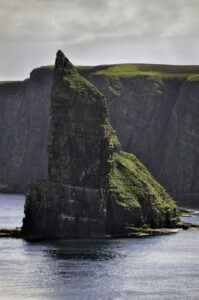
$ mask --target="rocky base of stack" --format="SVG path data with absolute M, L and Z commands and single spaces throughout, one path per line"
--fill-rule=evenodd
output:
M 56 239 L 78 237 L 96 237 L 105 235 L 106 209 L 104 198 L 102 190 L 85 188 L 49 182 L 40 182 L 31 185 L 26 201 L 25 210 L 25 217 L 23 221 L 23 233 L 27 238 L 40 239 Z

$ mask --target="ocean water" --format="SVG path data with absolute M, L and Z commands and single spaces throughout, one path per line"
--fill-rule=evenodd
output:
M 87 300 L 99 299 L 103 300 L 122 299 L 199 299 L 199 229 L 192 229 L 187 231 L 182 231 L 176 234 L 157 237 L 134 239 L 122 239 L 72 240 L 31 243 L 20 239 L 0 238 L 0 300 L 19 300 L 43 300 L 47 299 Z M 0 195 L 0 227 L 7 227 L 20 226 L 23 216 L 24 197 L 15 195 Z M 192 218 L 187 219 L 199 224 L 199 215 L 195 214 Z

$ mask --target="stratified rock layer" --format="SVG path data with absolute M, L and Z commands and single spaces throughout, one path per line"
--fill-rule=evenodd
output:
M 153 228 L 175 226 L 177 219 L 178 211 L 173 201 L 163 188 L 154 180 L 146 169 L 134 156 L 120 151 L 120 145 L 114 132 L 108 122 L 105 98 L 92 84 L 79 75 L 78 71 L 65 57 L 62 52 L 58 50 L 55 66 L 51 98 L 51 113 L 48 143 L 48 181 L 40 182 L 31 185 L 26 201 L 23 233 L 26 237 L 39 238 L 54 238 L 100 236 L 107 234 L 115 236 L 124 235 L 129 226 L 141 226 L 145 224 Z
M 106 206 L 103 193 L 100 189 L 92 189 L 66 185 L 55 182 L 39 182 L 31 185 L 26 199 L 25 216 L 22 232 L 26 237 L 36 239 L 46 239 L 72 237 L 91 237 L 102 236 L 105 234 L 106 216 Z
M 117 65 L 115 66 L 103 66 L 79 68 L 80 73 L 94 84 L 106 97 L 108 103 L 109 119 L 119 138 L 123 150 L 133 153 L 143 162 L 155 177 L 168 191 L 177 200 L 184 200 L 188 203 L 192 200 L 197 203 L 199 199 L 199 167 L 198 163 L 199 143 L 199 120 L 198 116 L 199 106 L 199 67 L 187 66 L 135 65 Z M 29 183 L 41 179 L 47 178 L 48 161 L 47 156 L 47 138 L 51 87 L 53 66 L 48 66 L 33 70 L 29 79 L 22 82 L 0 82 L 0 135 L 1 139 L 0 148 L 0 192 L 19 192 L 24 193 L 27 189 Z M 126 72 L 130 69 L 139 68 L 145 72 Z

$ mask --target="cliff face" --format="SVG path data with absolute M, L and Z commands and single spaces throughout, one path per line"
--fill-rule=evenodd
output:
M 111 154 L 108 139 L 105 134 L 105 126 L 108 126 L 106 109 L 104 97 L 90 84 L 82 77 L 80 77 L 77 71 L 68 60 L 64 57 L 63 53 L 59 51 L 57 55 L 54 72 L 51 98 L 50 125 L 48 139 L 48 180 L 43 182 L 32 184 L 30 190 L 26 203 L 23 231 L 27 237 L 31 235 L 42 238 L 55 238 L 85 236 L 93 236 L 104 235 L 105 231 L 106 210 L 102 187 L 107 185 L 107 177 L 110 170 L 110 165 L 109 158 Z
M 58 52 L 58 56 L 56 62 L 51 97 L 51 117 L 48 148 L 49 158 L 48 168 L 49 180 L 51 181 L 91 188 L 99 188 L 103 185 L 103 181 L 107 181 L 106 177 L 110 170 L 108 161 L 110 154 L 110 148 L 108 145 L 108 139 L 105 135 L 105 127 L 109 126 L 107 120 L 107 111 L 104 97 L 96 90 L 94 86 L 85 79 L 79 75 L 76 69 L 62 54 Z
M 27 237 L 42 238 L 55 238 L 97 236 L 108 234 L 115 235 L 125 234 L 126 227 L 147 225 L 155 228 L 176 226 L 178 211 L 173 201 L 163 188 L 154 180 L 146 169 L 134 156 L 120 151 L 120 145 L 114 132 L 108 122 L 105 98 L 92 84 L 78 74 L 77 70 L 64 56 L 59 50 L 56 60 L 51 97 L 50 126 L 48 140 L 48 180 L 32 184 L 26 200 L 25 215 L 23 226 L 23 232 Z
M 198 162 L 199 144 L 199 126 L 198 121 L 199 101 L 198 96 L 199 80 L 198 76 L 199 68 L 195 67 L 148 66 L 122 65 L 113 67 L 103 66 L 84 68 L 79 68 L 79 72 L 96 86 L 107 97 L 110 123 L 116 131 L 124 151 L 132 152 L 145 164 L 160 183 L 178 200 L 184 199 L 188 201 L 192 198 L 198 201 L 199 197 L 199 184 L 197 179 L 199 170 Z M 28 182 L 45 178 L 47 174 L 47 156 L 46 152 L 47 138 L 47 127 L 49 110 L 52 68 L 44 67 L 33 71 L 30 79 L 22 83 L 0 84 L 0 97 L 1 129 L 2 142 L 0 146 L 0 155 L 1 171 L 0 178 L 1 186 L 14 187 L 13 191 L 23 191 L 27 189 Z M 138 72 L 131 69 L 139 68 L 143 70 Z M 27 134 L 23 132 L 27 127 Z M 190 76 L 191 72 L 197 75 Z M 157 74 L 157 70 L 163 72 Z
M 0 83 L 0 137 L 1 141 L 0 150 L 0 191 L 24 193 L 28 186 L 29 182 L 39 179 L 44 179 L 47 175 L 47 152 L 46 148 L 47 142 L 47 133 L 49 114 L 49 107 L 50 91 L 52 72 L 46 68 L 31 72 L 30 79 L 23 82 L 9 83 Z
M 172 112 L 170 121 L 168 125 L 168 133 L 166 138 L 164 155 L 162 159 L 162 163 L 158 171 L 158 177 L 165 186 L 168 186 L 172 193 L 177 195 L 177 200 L 193 200 L 198 201 L 199 197 L 199 184 L 198 180 L 199 176 L 199 86 L 198 81 L 191 78 L 184 82 L 181 86 L 178 97 Z
M 199 201 L 199 183 L 197 179 L 199 174 L 198 156 L 199 154 L 199 120 L 198 116 L 199 106 L 199 79 L 197 75 L 193 76 L 145 76 L 141 75 L 127 76 L 111 76 L 107 74 L 99 74 L 93 69 L 83 71 L 83 74 L 103 92 L 108 100 L 109 118 L 112 125 L 116 132 L 124 150 L 135 154 L 149 169 L 155 177 L 172 195 L 176 200 Z

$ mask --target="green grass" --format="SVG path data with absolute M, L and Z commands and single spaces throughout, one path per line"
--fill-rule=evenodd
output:
M 187 80 L 190 81 L 198 81 L 199 79 L 199 74 L 195 74 L 190 76 L 189 76 Z
M 114 77 L 114 78 L 119 77 L 125 77 L 140 76 L 153 77 L 154 79 L 158 79 L 158 77 L 167 78 L 180 77 L 184 77 L 191 81 L 199 81 L 199 65 L 174 65 L 152 64 L 126 64 L 105 65 L 93 66 L 76 66 L 77 70 L 81 71 L 88 70 L 93 75 L 102 75 Z M 121 90 L 120 86 L 116 83 L 114 87 L 109 88 L 114 89 L 112 92 L 119 96 Z M 39 69 L 53 70 L 54 65 L 45 65 L 47 66 L 42 66 L 38 68 L 33 69 L 33 71 Z M 6 84 L 16 82 L 14 81 L 0 81 L 0 84 Z
M 126 77 L 136 76 L 165 77 L 186 77 L 195 74 L 199 74 L 199 66 L 189 66 L 169 65 L 147 64 L 118 64 L 116 65 L 104 66 L 104 69 L 101 69 L 91 74 L 96 75 L 102 75 L 114 77 Z M 91 67 L 88 68 L 92 71 Z M 84 69 L 84 67 L 81 68 Z
M 63 78 L 65 82 L 67 82 L 71 89 L 73 89 L 77 94 L 81 94 L 82 93 L 90 95 L 92 91 L 95 95 L 98 94 L 102 96 L 102 95 L 99 91 L 92 83 L 87 80 L 82 76 L 78 73 L 77 69 L 75 67 L 70 70 L 70 74 L 68 77 L 67 73 L 67 69 L 66 71 L 66 75 Z M 90 97 L 89 98 L 90 100 Z
M 153 64 L 126 64 L 105 65 L 93 66 L 76 66 L 77 69 L 81 71 L 82 70 L 90 70 L 92 74 L 97 75 L 120 76 L 131 76 L 135 75 L 150 76 L 163 76 L 167 77 L 168 76 L 173 77 L 180 76 L 184 77 L 185 76 L 194 76 L 192 77 L 198 80 L 199 72 L 199 66 L 197 65 L 175 65 Z M 45 66 L 40 68 L 44 68 L 53 69 L 54 65 L 49 65 Z M 95 70 L 94 74 L 91 70 Z M 97 72 L 96 69 L 100 69 Z
M 176 208 L 176 205 L 172 198 L 168 195 L 164 188 L 160 185 L 158 183 L 152 176 L 143 164 L 132 154 L 127 153 L 123 152 L 118 152 L 120 153 L 114 155 L 113 160 L 115 165 L 113 173 L 110 178 L 111 188 L 114 191 L 119 194 L 120 198 L 124 200 L 119 203 L 130 207 L 135 206 L 140 206 L 140 200 L 152 198 L 157 207 L 161 209 L 168 210 Z
M 115 152 L 119 152 L 119 151 L 121 147 L 120 143 L 115 132 L 115 130 L 113 130 L 113 129 L 110 125 L 108 119 L 107 119 L 105 124 L 102 125 L 103 129 L 104 127 L 105 136 L 109 138 L 109 144 L 111 147 Z

